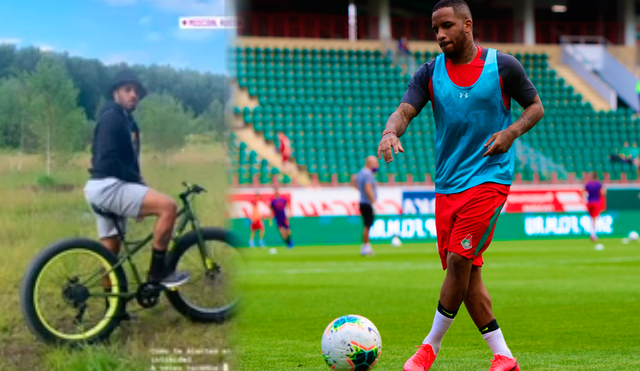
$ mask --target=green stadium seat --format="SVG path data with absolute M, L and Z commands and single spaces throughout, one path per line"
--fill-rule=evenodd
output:
M 253 109 L 234 109 L 234 113 L 239 114 L 269 141 L 276 141 L 275 132 L 283 129 L 291 138 L 296 161 L 307 166 L 308 171 L 317 174 L 321 182 L 331 182 L 331 174 L 337 174 L 339 183 L 347 182 L 360 167 L 362 156 L 376 151 L 379 132 L 401 97 L 411 76 L 406 74 L 379 50 L 256 48 L 235 48 L 233 59 L 239 85 L 246 88 L 250 95 L 258 98 L 260 106 Z M 536 172 L 539 179 L 550 179 L 549 162 L 577 173 L 594 169 L 618 175 L 627 170 L 604 161 L 625 139 L 634 138 L 639 142 L 640 119 L 631 119 L 633 113 L 623 107 L 614 112 L 595 112 L 590 104 L 549 67 L 547 54 L 519 53 L 514 55 L 523 64 L 537 88 L 545 106 L 545 118 L 529 133 L 518 141 L 537 150 L 537 155 L 529 159 L 525 156 L 518 159 L 518 170 L 525 180 L 532 180 Z M 435 130 L 431 107 L 427 104 L 402 141 L 407 153 L 391 164 L 380 168 L 381 182 L 387 182 L 386 175 L 393 174 L 397 181 L 405 181 L 410 173 L 416 182 L 423 182 L 428 172 L 433 179 L 435 155 L 433 140 Z M 261 183 L 270 181 L 270 175 L 279 170 L 270 168 L 241 144 L 228 150 L 230 157 L 235 157 L 234 169 L 245 178 L 257 172 Z M 415 59 L 422 63 L 438 57 L 438 49 L 414 52 Z M 512 115 L 514 120 L 520 116 L 522 108 L 512 100 Z M 560 173 L 559 178 L 567 178 L 567 173 Z M 637 176 L 631 170 L 628 179 Z

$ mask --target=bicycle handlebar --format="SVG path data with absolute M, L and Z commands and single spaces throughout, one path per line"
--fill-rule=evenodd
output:
M 185 181 L 181 184 L 186 188 L 187 188 L 184 192 L 180 193 L 180 198 L 184 200 L 185 199 L 192 194 L 198 194 L 206 192 L 206 189 L 196 184 L 191 184 Z

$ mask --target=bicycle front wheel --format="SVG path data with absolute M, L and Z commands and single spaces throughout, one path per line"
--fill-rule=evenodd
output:
M 21 307 L 26 324 L 37 337 L 46 342 L 62 344 L 93 343 L 106 339 L 117 326 L 119 321 L 119 315 L 124 309 L 124 299 L 114 295 L 128 291 L 126 280 L 122 267 L 112 268 L 117 262 L 116 257 L 97 241 L 77 238 L 60 241 L 41 252 L 32 262 L 23 280 L 21 290 Z
M 191 320 L 199 322 L 223 322 L 233 314 L 239 301 L 237 277 L 242 268 L 242 260 L 232 241 L 231 235 L 221 228 L 202 228 L 201 232 L 204 245 L 204 257 L 198 242 L 197 232 L 192 231 L 183 236 L 178 242 L 168 258 L 167 264 L 169 268 L 187 272 L 191 275 L 190 280 L 172 291 L 166 291 L 167 298 L 176 310 Z

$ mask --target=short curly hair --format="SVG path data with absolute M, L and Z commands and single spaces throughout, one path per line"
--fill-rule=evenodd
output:
M 441 0 L 433 7 L 432 14 L 438 10 L 444 8 L 451 7 L 456 15 L 460 17 L 464 17 L 472 20 L 471 11 L 467 3 L 463 0 Z

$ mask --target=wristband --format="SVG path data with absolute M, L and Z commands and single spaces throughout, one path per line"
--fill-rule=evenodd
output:
M 386 131 L 383 131 L 382 135 L 383 137 L 387 134 L 393 134 L 397 136 L 397 135 L 395 131 L 388 130 L 384 130 Z

